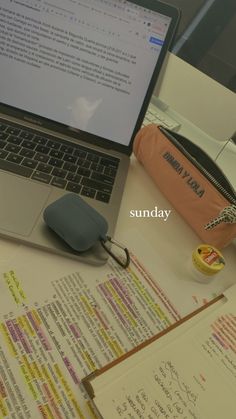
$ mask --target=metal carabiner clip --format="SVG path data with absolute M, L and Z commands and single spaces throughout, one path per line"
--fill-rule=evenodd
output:
M 129 266 L 130 262 L 130 257 L 128 249 L 124 246 L 115 240 L 110 237 L 111 236 L 106 236 L 106 238 L 100 238 L 100 240 L 101 244 L 107 253 L 122 267 L 126 269 Z M 123 250 L 126 256 L 126 260 L 124 262 L 112 252 L 108 246 L 106 246 L 106 242 L 108 241 L 112 244 L 113 244 Z

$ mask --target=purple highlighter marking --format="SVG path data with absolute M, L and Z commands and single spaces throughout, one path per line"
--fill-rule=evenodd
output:
M 27 316 L 32 326 L 36 332 L 43 346 L 46 350 L 51 350 L 52 348 L 45 334 L 42 329 L 36 322 L 31 312 L 27 312 Z
M 14 328 L 14 324 L 11 320 L 7 320 L 6 323 L 6 325 L 13 340 L 15 342 L 19 341 L 19 339 L 16 332 Z
M 80 338 L 81 335 L 79 330 L 76 324 L 72 324 L 69 326 L 73 334 L 77 339 Z
M 108 290 L 106 290 L 103 284 L 100 284 L 99 287 L 102 291 L 108 301 L 112 307 L 123 325 L 126 326 L 129 324 L 127 320 L 123 317 L 122 316 L 119 311 L 117 305 L 114 303 L 112 295 L 110 294 Z
M 113 278 L 112 279 L 112 280 L 121 291 L 123 295 L 124 295 L 126 299 L 129 303 L 130 304 L 131 304 L 132 306 L 133 302 L 129 296 L 127 289 L 125 288 L 119 280 L 119 279 L 115 277 Z
M 107 325 L 102 317 L 102 316 L 98 309 L 94 308 L 94 313 L 95 311 L 96 315 L 103 326 L 105 330 L 108 330 L 109 329 L 109 325 Z
M 215 333 L 212 334 L 212 335 L 223 348 L 227 350 L 228 349 L 228 345 L 226 345 L 226 343 L 222 340 L 224 339 L 221 339 L 219 335 Z
M 66 365 L 67 369 L 69 372 L 75 384 L 80 384 L 80 381 L 75 371 L 68 358 L 67 357 L 63 357 L 64 364 Z
M 116 279 L 111 279 L 110 282 L 113 287 L 123 302 L 124 303 L 126 303 L 126 300 L 124 295 L 119 288 L 115 280 Z
M 135 312 L 132 307 L 133 303 L 127 296 L 126 293 L 124 296 L 123 291 L 123 289 L 122 291 L 118 285 L 117 287 L 117 281 L 115 281 L 115 277 L 113 280 L 111 280 L 112 285 L 120 297 L 124 304 L 129 310 L 136 319 L 138 316 Z M 131 305 L 130 303 L 131 301 Z
M 49 401 L 50 400 L 53 398 L 53 397 L 50 391 L 47 383 L 43 383 L 42 386 L 42 387 L 45 392 L 45 394 Z
M 56 415 L 56 418 L 54 419 L 58 418 L 56 419 L 63 419 L 63 418 L 56 403 L 54 399 L 51 399 L 50 402 L 51 405 L 55 415 Z
M 40 327 L 37 332 L 37 334 L 45 350 L 49 351 L 53 349 L 52 348 L 44 332 Z
M 27 312 L 27 316 L 32 326 L 36 332 L 38 331 L 39 327 L 37 323 L 36 323 L 34 318 L 31 312 Z
M 15 330 L 22 345 L 26 352 L 27 353 L 31 353 L 32 351 L 32 350 L 28 344 L 19 326 L 15 322 L 14 326 Z
M 98 288 L 101 290 L 105 297 L 109 299 L 110 296 L 111 298 L 111 295 L 109 291 L 108 291 L 104 285 L 105 284 L 99 284 Z

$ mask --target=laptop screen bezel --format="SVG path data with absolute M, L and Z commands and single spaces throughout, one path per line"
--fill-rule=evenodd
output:
M 101 147 L 107 150 L 113 150 L 128 155 L 132 154 L 132 145 L 135 137 L 138 131 L 141 127 L 142 123 L 160 72 L 165 57 L 167 52 L 170 48 L 176 32 L 180 18 L 180 10 L 177 8 L 157 0 L 129 0 L 129 2 L 164 15 L 171 18 L 171 22 L 163 45 L 154 70 L 145 96 L 129 143 L 128 145 L 120 144 L 76 128 L 68 126 L 58 122 L 34 114 L 5 104 L 0 101 L 0 113 L 11 116 L 21 121 L 25 121 L 36 126 L 37 127 L 49 130 L 52 135 L 56 132 L 74 139 L 78 139 L 87 143 Z

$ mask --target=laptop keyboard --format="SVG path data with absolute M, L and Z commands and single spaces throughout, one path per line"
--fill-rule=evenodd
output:
M 72 192 L 107 203 L 109 202 L 119 163 L 119 159 L 85 147 L 61 139 L 55 138 L 46 134 L 39 135 L 39 133 L 33 130 L 0 120 L 0 169 L 47 184 Z

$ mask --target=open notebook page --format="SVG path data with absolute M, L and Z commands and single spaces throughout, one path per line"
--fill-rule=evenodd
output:
M 106 386 L 95 395 L 95 403 L 104 418 L 143 419 L 165 418 L 176 419 L 221 419 L 225 417 L 229 419 L 235 419 L 236 375 L 236 306 L 235 289 L 234 298 L 229 297 L 227 302 L 211 312 L 193 327 L 170 342 L 157 349 L 144 360 Z

